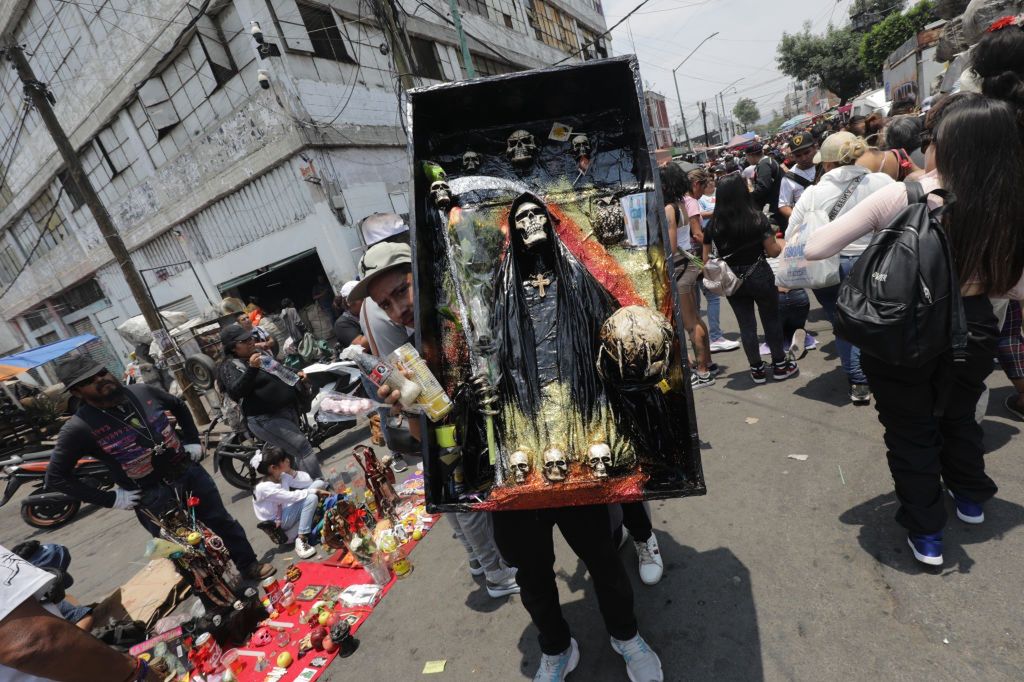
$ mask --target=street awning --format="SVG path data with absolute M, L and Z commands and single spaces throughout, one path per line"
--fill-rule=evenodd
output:
M 301 259 L 316 253 L 315 247 L 282 260 L 267 265 L 235 278 L 219 284 L 218 285 L 219 292 L 223 292 L 251 281 L 280 268 Z
M 757 134 L 754 132 L 748 132 L 734 136 L 726 145 L 730 148 L 748 144 L 755 139 Z
M 0 380 L 5 380 L 56 359 L 89 342 L 98 340 L 97 336 L 90 334 L 84 334 L 0 358 Z

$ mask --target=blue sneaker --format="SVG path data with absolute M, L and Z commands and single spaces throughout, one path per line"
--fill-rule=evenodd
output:
M 579 651 L 577 641 L 571 638 L 569 648 L 560 654 L 556 655 L 543 654 L 541 660 L 539 668 L 534 678 L 534 682 L 561 682 L 577 667 L 579 660 Z
M 948 489 L 949 494 L 954 500 L 956 509 L 957 517 L 962 521 L 969 524 L 981 524 L 984 520 L 983 505 L 956 493 L 952 489 Z
M 908 543 L 912 550 L 915 558 L 922 563 L 933 566 L 940 566 L 943 564 L 942 549 L 942 542 L 943 534 L 941 532 L 933 534 L 920 534 L 908 533 Z

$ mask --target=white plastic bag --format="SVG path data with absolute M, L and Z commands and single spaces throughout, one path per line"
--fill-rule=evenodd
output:
M 776 275 L 776 284 L 780 287 L 788 289 L 817 289 L 838 285 L 840 280 L 838 254 L 826 259 L 817 261 L 808 261 L 805 256 L 806 244 L 816 229 L 829 223 L 829 215 L 821 209 L 816 208 L 808 213 L 804 222 L 796 225 L 790 224 L 785 236 L 786 242 L 782 253 L 770 263 Z

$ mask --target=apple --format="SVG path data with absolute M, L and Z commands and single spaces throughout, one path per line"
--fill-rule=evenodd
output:
M 285 668 L 289 667 L 293 661 L 292 656 L 289 652 L 286 651 L 279 654 L 276 660 L 277 667 Z
M 413 531 L 411 536 L 413 540 L 418 542 L 422 539 L 423 535 L 422 531 L 418 529 L 417 529 Z
M 338 644 L 333 641 L 330 637 L 323 638 L 322 645 L 323 651 L 327 653 L 332 653 L 337 650 Z
M 320 625 L 326 625 L 331 616 L 331 611 L 322 610 L 319 614 L 318 621 Z
M 203 538 L 202 534 L 198 531 L 193 531 L 188 533 L 186 539 L 189 545 L 194 546 L 199 545 Z

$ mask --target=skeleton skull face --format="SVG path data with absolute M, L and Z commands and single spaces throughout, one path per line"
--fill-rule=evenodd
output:
M 513 478 L 516 484 L 522 484 L 525 482 L 531 467 L 529 454 L 523 450 L 517 450 L 510 455 L 510 465 Z
M 672 343 L 672 328 L 667 319 L 659 312 L 643 306 L 627 306 L 617 311 L 605 321 L 600 332 L 601 345 L 597 362 L 597 369 L 602 378 L 612 383 L 622 385 L 654 385 L 661 381 L 668 367 Z
M 568 469 L 568 464 L 565 453 L 559 447 L 552 447 L 544 452 L 543 476 L 550 482 L 562 482 L 566 480 Z
M 608 444 L 603 442 L 596 442 L 589 447 L 588 454 L 588 463 L 592 470 L 595 477 L 601 479 L 609 477 L 607 470 L 611 463 L 612 459 L 611 454 L 611 450 Z
M 591 155 L 592 147 L 590 142 L 588 136 L 584 134 L 580 134 L 573 137 L 571 141 L 571 145 L 573 150 L 574 156 L 578 159 L 585 157 L 589 157 Z
M 506 155 L 510 162 L 517 165 L 529 164 L 534 158 L 537 153 L 537 148 L 534 136 L 526 130 L 516 130 L 510 136 L 507 141 L 507 146 Z
M 429 194 L 436 207 L 442 210 L 446 210 L 450 208 L 452 199 L 450 188 L 446 181 L 440 180 L 431 183 Z
M 462 159 L 464 170 L 468 172 L 474 172 L 478 170 L 481 164 L 481 158 L 479 154 L 471 150 L 465 152 Z
M 547 213 L 543 208 L 532 202 L 523 202 L 517 208 L 514 218 L 514 224 L 525 246 L 531 248 L 546 241 L 547 237 L 545 229 L 548 222 Z

